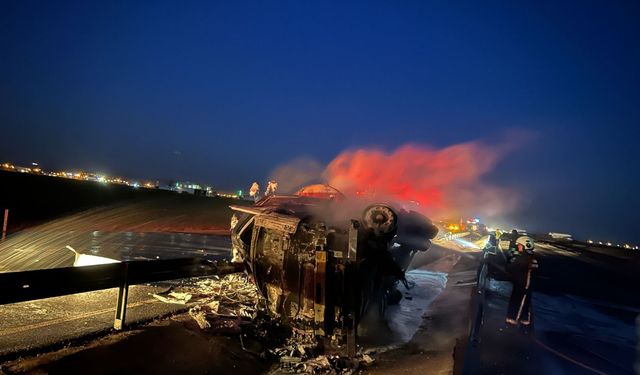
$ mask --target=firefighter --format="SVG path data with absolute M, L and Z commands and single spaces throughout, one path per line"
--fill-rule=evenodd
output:
M 272 180 L 268 181 L 266 190 L 265 192 L 265 196 L 274 195 L 276 190 L 278 186 L 278 184 L 275 180 Z
M 531 323 L 531 279 L 532 271 L 538 267 L 537 261 L 534 257 L 534 242 L 530 237 L 521 235 L 511 239 L 514 247 L 510 249 L 510 253 L 506 267 L 506 270 L 512 282 L 513 287 L 509 302 L 506 323 L 513 325 L 521 324 L 526 326 Z
M 254 200 L 256 203 L 259 199 L 259 192 L 260 188 L 258 183 L 254 181 L 249 191 L 249 196 L 254 199 Z

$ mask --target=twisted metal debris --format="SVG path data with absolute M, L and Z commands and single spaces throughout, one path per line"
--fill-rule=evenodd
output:
M 254 319 L 257 312 L 258 292 L 254 284 L 249 281 L 247 275 L 243 273 L 228 274 L 221 278 L 216 275 L 212 278 L 202 279 L 180 286 L 180 293 L 170 290 L 162 294 L 152 295 L 159 300 L 168 303 L 185 304 L 191 306 L 189 313 L 202 329 L 211 328 L 211 320 L 219 318 L 236 318 L 250 321 Z
M 268 335 L 257 318 L 259 311 L 260 296 L 256 287 L 248 278 L 245 273 L 236 273 L 220 277 L 216 277 L 191 281 L 180 286 L 178 291 L 171 289 L 161 294 L 152 295 L 159 300 L 168 303 L 182 304 L 190 307 L 189 314 L 201 329 L 218 332 L 235 333 L 241 333 L 240 325 L 252 323 L 264 334 Z M 334 355 L 325 355 L 317 350 L 318 344 L 313 335 L 294 333 L 282 345 L 273 348 L 267 349 L 268 357 L 277 358 L 277 362 L 272 369 L 271 374 L 293 373 L 316 374 L 349 374 L 359 371 L 372 364 L 374 360 L 371 353 L 362 352 L 355 356 L 350 358 Z

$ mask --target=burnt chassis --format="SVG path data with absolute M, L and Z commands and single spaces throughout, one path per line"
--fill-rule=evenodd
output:
M 347 209 L 343 203 L 325 199 L 296 196 L 271 196 L 263 199 L 251 207 L 231 206 L 240 215 L 233 218 L 231 239 L 236 260 L 241 259 L 259 290 L 269 315 L 280 320 L 297 334 L 315 338 L 320 348 L 326 352 L 336 352 L 355 356 L 358 326 L 364 319 L 381 320 L 387 305 L 393 301 L 396 282 L 406 282 L 404 274 L 415 252 L 427 250 L 438 229 L 425 217 L 415 212 L 396 211 L 385 205 L 374 205 L 362 210 Z

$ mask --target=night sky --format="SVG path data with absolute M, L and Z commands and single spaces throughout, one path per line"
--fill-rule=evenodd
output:
M 507 2 L 461 1 L 373 2 L 230 2 L 2 1 L 0 8 L 0 160 L 22 164 L 38 160 L 45 169 L 83 169 L 140 178 L 190 179 L 230 190 L 247 189 L 253 180 L 264 181 L 276 166 L 303 155 L 326 164 L 345 149 L 374 146 L 390 151 L 408 142 L 441 147 L 476 140 L 493 141 L 514 130 L 532 135 L 485 177 L 493 183 L 519 190 L 525 198 L 522 207 L 504 219 L 531 230 L 572 232 L 584 238 L 640 242 L 638 127 L 640 123 L 640 7 L 637 2 Z

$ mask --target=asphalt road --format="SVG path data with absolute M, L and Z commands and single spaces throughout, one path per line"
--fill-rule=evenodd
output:
M 463 269 L 448 276 L 469 249 L 456 242 L 441 241 L 428 252 L 418 254 L 415 258 L 408 279 L 415 281 L 417 286 L 412 290 L 405 291 L 406 298 L 400 305 L 391 307 L 388 316 L 391 323 L 391 334 L 383 345 L 420 347 L 438 356 L 438 366 L 444 371 L 452 371 L 453 363 L 451 355 L 459 337 L 465 334 L 466 309 L 469 296 L 469 291 L 455 286 L 462 279 L 474 278 L 474 265 L 466 264 Z M 0 321 L 0 357 L 9 358 L 17 353 L 37 353 L 58 347 L 65 343 L 76 339 L 110 331 L 113 324 L 117 291 L 113 289 L 0 306 L 0 315 L 6 317 Z M 230 245 L 227 237 L 166 233 L 113 233 L 74 231 L 69 232 L 61 231 L 54 224 L 53 231 L 58 230 L 58 235 L 53 237 L 45 236 L 36 240 L 30 250 L 20 254 L 21 258 L 13 258 L 25 264 L 46 264 L 36 259 L 50 259 L 46 265 L 70 265 L 73 259 L 68 250 L 49 251 L 71 241 L 76 249 L 89 249 L 88 254 L 104 256 L 122 260 L 133 259 L 145 259 L 192 256 L 217 256 L 221 254 L 228 254 Z M 150 295 L 166 290 L 170 283 L 130 287 L 127 320 L 129 324 L 185 310 L 185 306 L 159 302 Z M 441 301 L 435 304 L 441 308 L 430 311 L 430 316 L 438 316 L 438 330 L 441 343 L 436 350 L 427 337 L 434 332 L 425 333 L 423 327 L 423 315 L 434 300 Z M 385 355 L 392 363 L 394 357 L 407 355 L 403 349 L 395 349 Z M 453 314 L 457 315 L 461 323 L 454 330 L 451 324 L 443 324 Z M 26 241 L 26 237 L 15 239 L 5 246 L 5 251 L 21 241 Z M 444 291 L 444 302 L 436 299 Z M 21 263 L 13 262 L 15 267 Z M 5 256 L 5 260 L 13 259 Z
M 104 290 L 58 297 L 0 306 L 0 358 L 27 351 L 33 352 L 82 337 L 110 330 L 113 326 L 117 296 L 117 289 Z M 166 304 L 155 299 L 150 294 L 162 292 L 168 288 L 164 286 L 131 286 L 129 295 L 126 321 L 130 324 L 141 321 L 151 320 L 155 317 L 184 310 L 184 306 L 175 304 Z
M 228 236 L 216 236 L 200 234 L 178 233 L 156 233 L 93 231 L 84 229 L 73 229 L 65 228 L 69 224 L 53 223 L 14 235 L 0 245 L 0 272 L 18 271 L 73 266 L 74 254 L 65 247 L 69 245 L 82 254 L 96 255 L 123 261 L 130 260 L 158 259 L 217 256 L 227 254 L 230 250 L 230 240 Z
M 73 265 L 74 254 L 64 247 L 68 244 L 83 253 L 121 260 L 199 257 L 217 259 L 230 253 L 230 239 L 226 236 L 179 233 L 149 233 L 67 230 L 61 229 L 71 225 L 75 228 L 83 224 L 75 218 L 70 225 L 67 221 L 49 223 L 36 229 L 16 234 L 0 245 L 0 271 L 14 271 L 43 268 L 68 267 Z M 117 295 L 116 288 L 0 306 L 0 357 L 15 353 L 47 347 L 81 337 L 107 331 L 113 326 Z M 150 295 L 165 290 L 171 285 L 180 281 L 130 286 L 126 322 L 133 323 L 184 310 L 184 306 L 160 302 Z
M 184 314 L 133 329 L 129 334 L 112 334 L 57 351 L 47 352 L 36 357 L 6 362 L 3 368 L 9 373 L 88 373 L 112 374 L 125 372 L 146 373 L 223 373 L 254 374 L 267 372 L 274 363 L 249 354 L 240 348 L 237 336 L 227 337 L 201 330 L 188 315 Z M 378 348 L 385 353 L 379 355 L 377 365 L 369 370 L 375 373 L 424 374 L 426 369 L 443 373 L 453 373 L 455 365 L 452 354 L 460 341 L 465 335 L 471 281 L 475 274 L 475 263 L 466 261 L 461 255 L 449 253 L 437 246 L 435 261 L 419 261 L 406 277 L 416 285 L 412 289 L 402 290 L 406 298 L 397 305 L 390 307 L 387 316 L 392 323 L 386 336 L 364 334 L 360 344 Z M 96 294 L 72 296 L 79 299 L 76 310 L 68 313 L 58 312 L 41 323 L 36 319 L 24 325 L 21 320 L 39 310 L 46 316 L 49 309 L 59 309 L 60 303 L 47 305 L 45 301 L 25 307 L 30 312 L 6 311 L 15 317 L 9 328 L 7 340 L 41 341 L 38 324 L 50 324 L 46 331 L 65 332 L 68 338 L 87 332 L 86 325 L 108 327 L 114 312 L 100 311 L 95 301 Z M 147 295 L 149 286 L 137 290 L 131 302 L 137 306 L 139 316 L 153 314 L 158 306 Z M 101 297 L 109 301 L 116 296 L 112 293 Z M 95 311 L 87 316 L 84 310 Z
M 418 254 L 413 263 L 416 280 L 425 276 L 424 285 L 433 297 L 414 291 L 416 300 L 413 304 L 400 305 L 394 335 L 409 340 L 397 348 L 381 355 L 381 361 L 372 371 L 382 373 L 421 373 L 426 369 L 438 369 L 449 372 L 454 370 L 453 351 L 457 359 L 464 358 L 464 364 L 458 366 L 471 374 L 519 373 L 524 374 L 633 374 L 638 341 L 636 321 L 640 313 L 640 301 L 637 297 L 637 287 L 640 283 L 637 253 L 615 252 L 564 242 L 553 243 L 537 242 L 537 250 L 540 266 L 533 279 L 533 327 L 525 330 L 508 326 L 504 322 L 511 285 L 508 281 L 490 281 L 488 293 L 481 302 L 483 314 L 477 344 L 460 348 L 460 342 L 465 340 L 469 319 L 473 317 L 474 309 L 468 310 L 468 306 L 478 306 L 475 291 L 471 290 L 475 276 L 474 257 L 481 240 L 439 240 L 430 251 Z M 0 309 L 0 354 L 45 346 L 89 334 L 108 330 L 112 325 L 115 306 L 115 290 L 108 290 L 5 306 Z M 88 244 L 97 239 L 96 255 L 126 256 L 130 254 L 152 258 L 156 253 L 165 256 L 221 254 L 228 245 L 228 239 L 196 235 L 119 233 L 113 234 L 92 233 L 81 242 Z M 132 286 L 127 321 L 139 321 L 181 310 L 182 306 L 157 302 L 148 295 L 163 289 L 157 286 Z M 406 326 L 418 327 L 412 331 L 401 330 Z M 128 247 L 130 252 L 111 252 Z M 445 285 L 439 281 L 443 276 L 446 280 Z M 418 324 L 412 319 L 419 315 Z
M 540 243 L 536 244 L 540 268 L 533 276 L 533 327 L 526 329 L 513 327 L 505 323 L 506 313 L 511 287 L 510 282 L 491 280 L 484 299 L 476 299 L 478 311 L 482 311 L 482 324 L 479 330 L 478 344 L 470 346 L 465 359 L 465 373 L 474 374 L 518 373 L 523 374 L 633 374 L 636 361 L 638 340 L 636 323 L 640 313 L 640 300 L 638 296 L 638 270 L 629 252 L 621 254 L 594 251 L 569 243 Z

